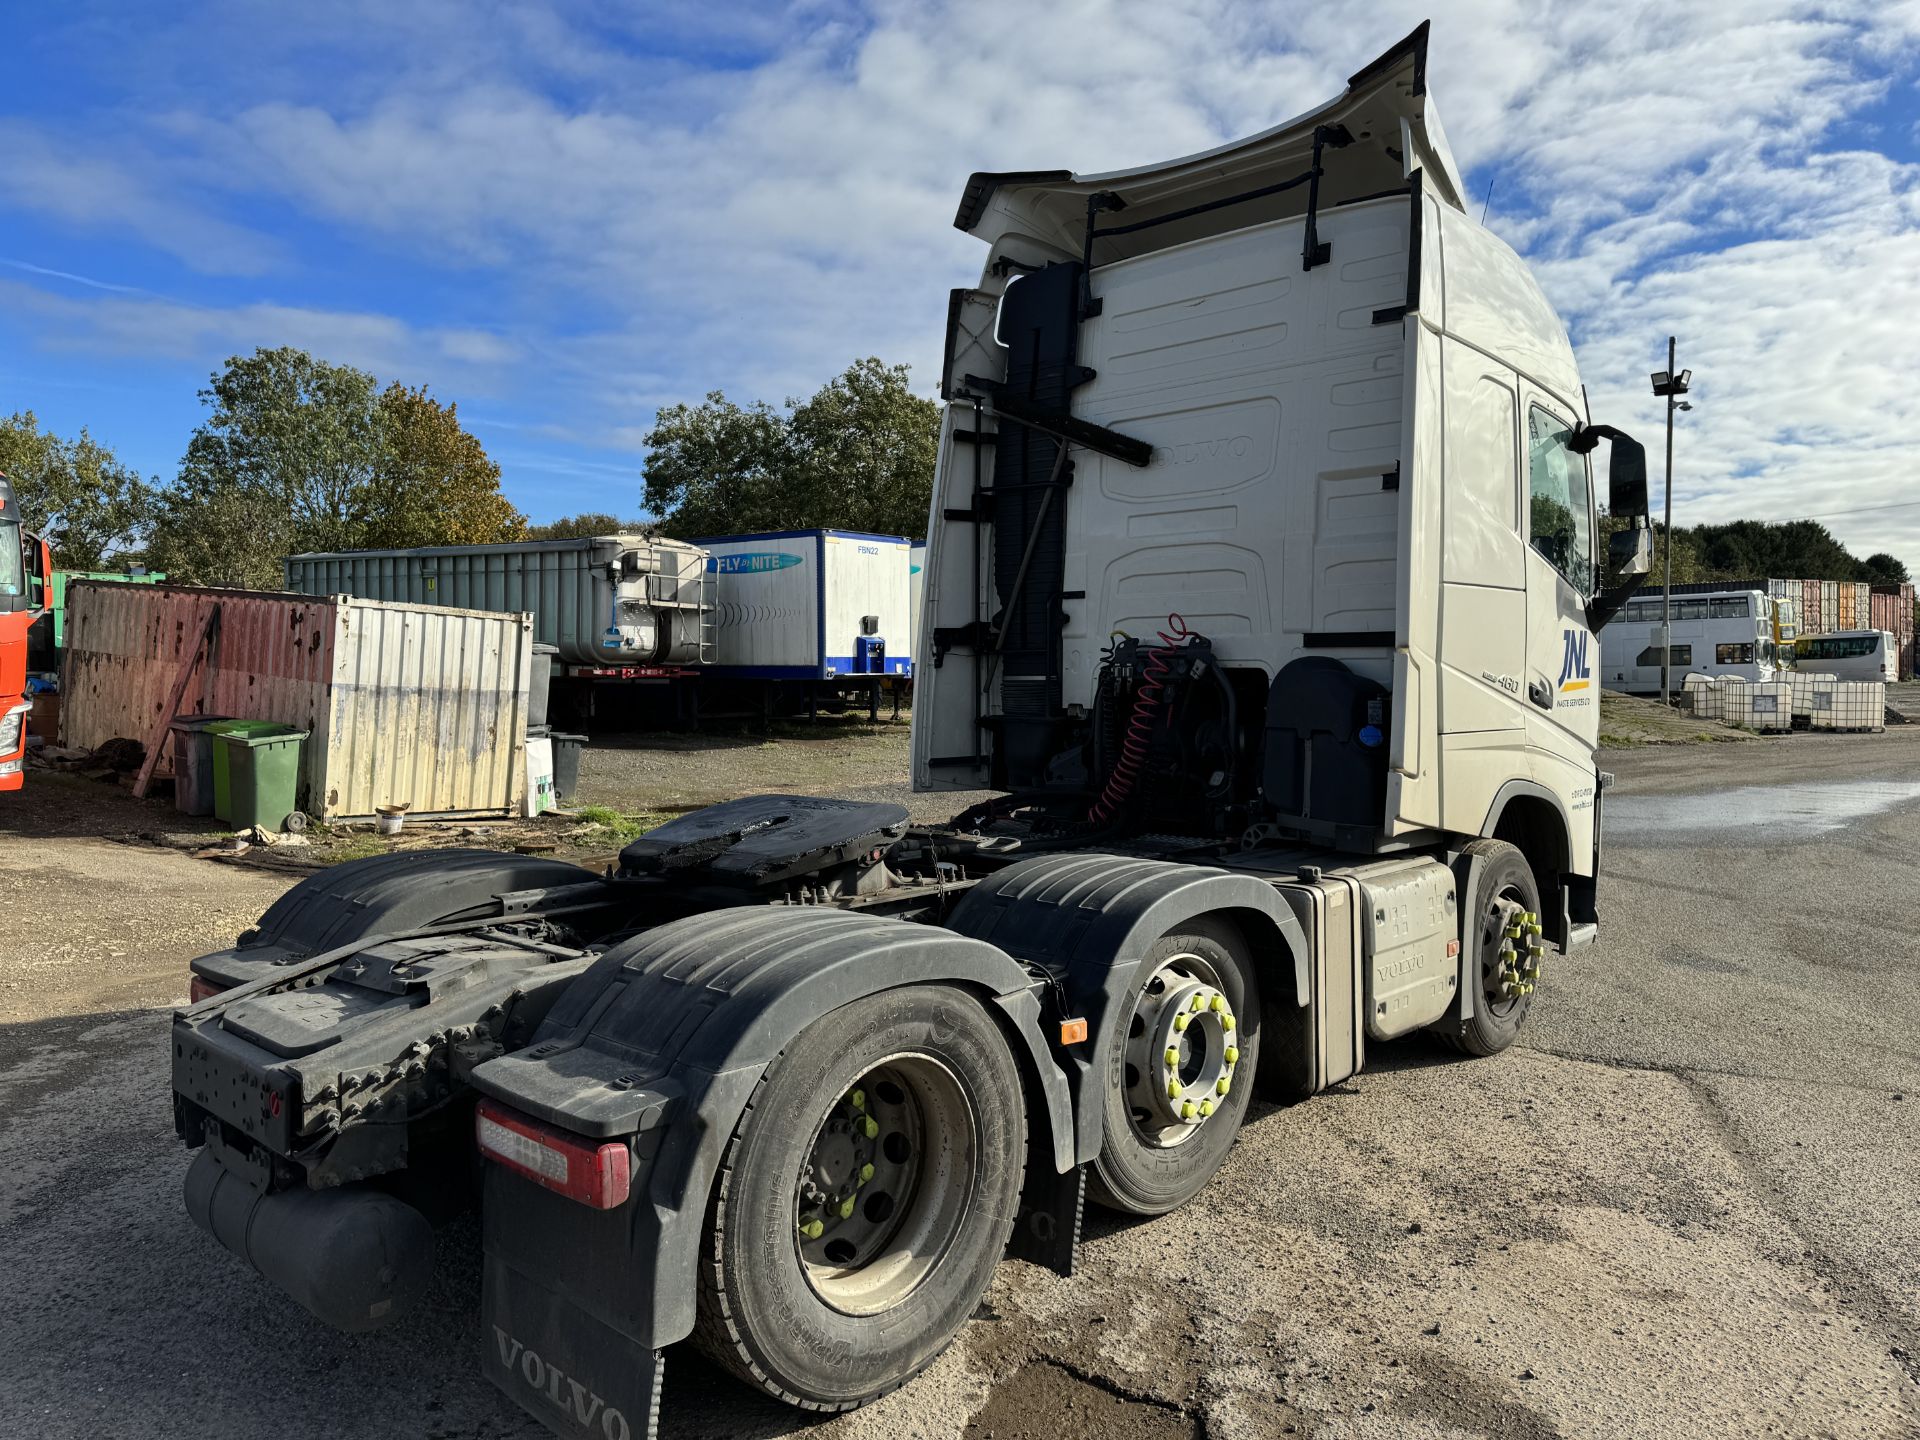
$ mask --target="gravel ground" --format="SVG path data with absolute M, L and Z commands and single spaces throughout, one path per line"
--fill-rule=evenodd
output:
M 801 793 L 859 799 L 902 801 L 920 822 L 943 822 L 985 796 L 986 792 L 911 793 L 909 719 L 904 711 L 901 720 L 869 724 L 863 716 L 823 717 L 817 721 L 776 722 L 771 734 L 744 728 L 691 734 L 596 734 L 583 753 L 576 805 L 604 805 L 629 813 L 691 808 L 754 793 Z
M 687 1354 L 670 1354 L 662 1433 L 671 1437 L 988 1437 L 1006 1440 L 1322 1437 L 1900 1436 L 1920 1434 L 1920 1057 L 1913 857 L 1920 847 L 1920 731 L 1869 737 L 1799 737 L 1767 746 L 1664 747 L 1612 755 L 1602 944 L 1553 967 L 1521 1046 L 1492 1061 L 1464 1062 L 1419 1039 L 1374 1050 L 1367 1073 L 1306 1104 L 1256 1113 L 1218 1179 L 1186 1210 L 1152 1223 L 1091 1216 L 1081 1274 L 1070 1281 L 1008 1262 L 960 1343 L 903 1393 L 824 1425 L 762 1403 Z M 163 1005 L 179 997 L 185 957 L 226 941 L 287 882 L 170 853 L 103 843 L 51 788 L 0 805 L 0 875 L 14 897 L 0 955 L 0 1435 L 533 1437 L 544 1433 L 478 1379 L 477 1248 L 471 1224 L 446 1232 L 428 1308 L 402 1336 L 341 1337 L 317 1325 L 192 1228 L 178 1207 L 185 1157 L 170 1133 Z M 784 760 L 729 745 L 718 758 L 588 752 L 601 802 L 664 773 L 693 800 L 759 789 Z M 788 788 L 816 788 L 824 756 L 843 792 L 895 783 L 904 770 L 833 738 L 810 742 Z

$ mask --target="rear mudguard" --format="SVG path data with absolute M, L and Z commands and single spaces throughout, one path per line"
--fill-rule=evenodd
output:
M 1103 1146 L 1103 1107 L 1096 1094 L 1106 1057 L 1128 1017 L 1123 1002 L 1140 960 L 1157 940 L 1198 917 L 1226 918 L 1239 926 L 1252 949 L 1268 1004 L 1284 1003 L 1287 976 L 1296 1006 L 1308 1005 L 1308 944 L 1299 923 L 1272 885 L 1257 877 L 1194 864 L 1079 852 L 1038 857 L 1000 871 L 971 888 L 947 922 L 953 930 L 982 939 L 1052 974 L 1063 989 L 1068 1014 L 1086 1017 L 1090 1041 L 1068 1051 L 1067 1074 L 1076 1107 L 1075 1162 L 1092 1162 Z
M 511 915 L 513 896 L 542 897 L 560 887 L 587 885 L 599 879 L 594 873 L 567 862 L 484 850 L 428 850 L 370 857 L 337 865 L 307 878 L 280 897 L 234 947 L 192 961 L 192 971 L 226 987 L 247 983 L 279 967 L 367 936 L 405 934 L 485 908 Z
M 965 986 L 998 1012 L 1039 1105 L 1029 1121 L 1059 1173 L 1073 1170 L 1073 1129 L 1066 1079 L 1041 1027 L 1044 982 L 992 944 L 929 926 L 826 909 L 778 907 L 732 909 L 674 921 L 614 947 L 567 989 L 527 1048 L 477 1067 L 474 1088 L 528 1115 L 590 1138 L 634 1136 L 634 1197 L 619 1210 L 593 1211 L 491 1164 L 484 1181 L 485 1368 L 493 1381 L 561 1435 L 646 1434 L 658 1402 L 659 1350 L 691 1333 L 695 1316 L 696 1268 L 709 1194 L 725 1147 L 760 1075 L 791 1039 L 827 1012 L 887 989 L 927 982 Z

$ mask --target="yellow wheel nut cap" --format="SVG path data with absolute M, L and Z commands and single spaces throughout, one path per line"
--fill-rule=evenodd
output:
M 871 1163 L 862 1166 L 860 1173 L 860 1180 L 863 1184 L 871 1181 L 876 1173 L 875 1168 Z
M 864 1108 L 865 1100 L 864 1090 L 855 1089 L 850 1096 L 850 1102 L 853 1108 L 858 1109 Z
M 1228 1065 L 1237 1064 L 1240 1052 L 1237 1047 L 1229 1045 L 1225 1048 L 1224 1055 L 1225 1060 Z
M 822 1222 L 816 1219 L 803 1224 L 800 1228 L 801 1232 L 806 1238 L 813 1239 L 819 1238 L 823 1234 L 824 1226 Z
M 838 1212 L 841 1218 L 849 1218 L 852 1214 L 856 1204 L 852 1198 L 849 1198 L 840 1205 Z
M 1227 1008 L 1227 1003 L 1223 995 L 1215 994 L 1210 1003 L 1210 1009 L 1216 1014 L 1225 1012 Z
M 1194 1012 L 1202 1011 L 1204 1003 L 1203 999 L 1198 993 L 1192 997 L 1189 1009 Z
M 1179 1050 L 1177 1046 L 1169 1046 L 1165 1052 L 1165 1062 L 1170 1065 L 1178 1064 L 1179 1060 Z
M 1217 1094 L 1221 1096 L 1228 1095 L 1230 1088 L 1230 1081 L 1226 1077 L 1222 1077 L 1216 1082 L 1215 1089 Z
M 1235 1017 L 1230 1014 L 1222 1016 L 1220 1023 L 1223 1031 L 1230 1033 L 1235 1029 Z
M 1167 1089 L 1169 1098 L 1180 1098 L 1183 1093 L 1183 1086 L 1177 1079 L 1169 1082 Z
M 1198 1108 L 1192 1101 L 1186 1101 L 1182 1103 L 1181 1112 L 1182 1119 L 1191 1119 L 1195 1117 Z
M 1190 1025 L 1189 1016 L 1183 1013 L 1175 1016 L 1173 1023 L 1173 1027 L 1176 1032 L 1183 1032 Z
M 870 1118 L 865 1120 L 863 1128 L 866 1136 L 869 1139 L 877 1137 L 879 1130 L 879 1126 L 877 1122 Z
M 1203 1118 L 1211 1116 L 1214 1110 L 1213 1102 L 1209 1100 L 1201 1103 L 1200 1112 Z

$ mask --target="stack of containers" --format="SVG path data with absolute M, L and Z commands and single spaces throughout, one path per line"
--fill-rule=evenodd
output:
M 1800 633 L 1804 635 L 1823 633 L 1825 628 L 1822 621 L 1822 585 L 1818 580 L 1803 580 L 1800 613 Z
M 1912 679 L 1915 674 L 1914 586 L 1911 582 L 1898 584 L 1875 584 L 1870 586 L 1870 611 L 1872 628 L 1883 630 L 1895 636 L 1899 654 L 1898 673 L 1901 679 Z
M 1840 682 L 1835 685 L 1830 706 L 1818 709 L 1818 695 L 1811 719 L 1812 728 L 1839 731 L 1880 731 L 1885 727 L 1885 684 L 1881 682 Z
M 1810 725 L 1814 709 L 1831 710 L 1834 690 L 1839 681 L 1830 675 L 1793 670 L 1789 674 L 1791 716 L 1795 720 L 1807 720 Z
M 1843 628 L 1839 620 L 1839 583 L 1832 581 L 1821 581 L 1821 633 L 1830 633 Z
M 1837 594 L 1837 629 L 1844 631 L 1858 628 L 1856 622 L 1856 586 L 1851 582 L 1837 582 L 1835 587 Z

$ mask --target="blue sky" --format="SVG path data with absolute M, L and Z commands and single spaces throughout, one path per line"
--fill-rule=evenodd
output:
M 977 275 L 979 247 L 949 227 L 961 183 L 972 169 L 1105 169 L 1167 158 L 1256 130 L 1332 96 L 1349 72 L 1427 17 L 1428 5 L 1232 5 L 1213 0 L 740 4 L 595 4 L 214 0 L 187 7 L 75 2 L 7 9 L 8 88 L 0 98 L 0 412 L 29 407 L 61 432 L 85 425 L 146 473 L 170 477 L 201 410 L 195 392 L 227 354 L 287 342 L 450 398 L 501 465 L 508 494 L 536 519 L 584 509 L 637 512 L 644 435 L 658 406 L 720 389 L 740 400 L 806 393 L 862 353 L 908 362 L 931 391 L 948 289 Z M 1597 416 L 1651 433 L 1660 418 L 1645 381 L 1673 330 L 1697 388 L 1676 449 L 1681 520 L 1820 515 L 1858 551 L 1891 547 L 1920 572 L 1920 325 L 1920 2 L 1552 5 L 1466 0 L 1435 15 L 1430 85 L 1476 199 L 1493 183 L 1489 222 L 1529 257 L 1572 327 Z

